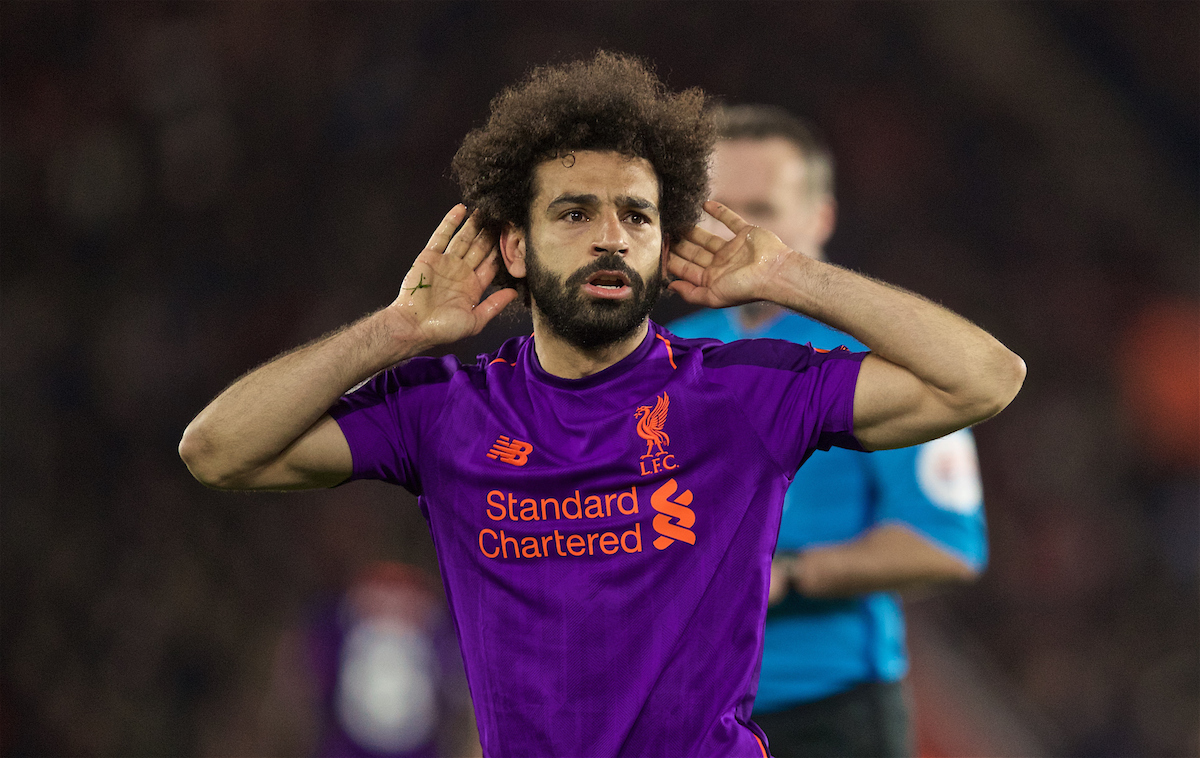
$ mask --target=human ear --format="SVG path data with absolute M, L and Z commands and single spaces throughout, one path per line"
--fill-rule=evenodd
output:
M 508 221 L 501 231 L 499 241 L 500 251 L 509 274 L 515 278 L 520 279 L 526 276 L 525 256 L 526 246 L 526 232 Z

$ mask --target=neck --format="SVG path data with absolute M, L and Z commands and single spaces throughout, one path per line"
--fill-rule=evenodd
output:
M 643 342 L 648 330 L 648 319 L 643 321 L 631 335 L 617 342 L 591 349 L 585 349 L 566 341 L 551 328 L 535 307 L 533 313 L 535 336 L 534 347 L 541 367 L 550 374 L 567 379 L 579 379 L 599 372 L 613 365 L 632 353 Z

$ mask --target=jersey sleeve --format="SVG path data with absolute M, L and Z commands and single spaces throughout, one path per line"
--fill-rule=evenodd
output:
M 867 353 L 849 351 L 845 348 L 826 351 L 773 338 L 741 341 L 711 348 L 705 359 L 705 368 L 732 392 L 769 450 L 784 469 L 793 474 L 814 450 L 836 446 L 858 451 L 864 450 L 853 434 L 853 404 L 855 387 L 861 364 Z
M 914 530 L 965 561 L 975 569 L 982 569 L 987 562 L 987 539 L 982 487 L 974 439 L 970 431 L 965 429 L 918 446 L 874 452 L 867 462 L 871 469 L 874 487 L 878 494 L 876 518 L 877 523 L 900 523 Z
M 432 429 L 444 408 L 448 389 L 459 364 L 453 356 L 442 358 L 416 358 L 379 373 L 339 399 L 328 412 L 339 425 L 350 447 L 353 463 L 351 479 L 377 479 L 401 485 L 417 496 L 422 492 L 418 466 L 422 444 L 426 443 L 427 430 Z

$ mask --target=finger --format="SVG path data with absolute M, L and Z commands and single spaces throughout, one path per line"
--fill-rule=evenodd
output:
M 461 203 L 454 206 L 446 215 L 430 237 L 425 247 L 426 250 L 432 250 L 439 253 L 443 252 L 449 243 L 456 229 L 461 222 L 466 210 L 465 206 Z
M 667 268 L 669 273 L 674 277 L 688 282 L 693 285 L 700 286 L 704 284 L 704 279 L 705 269 L 695 263 L 673 254 L 668 260 Z
M 733 232 L 726 227 L 705 211 L 702 218 L 696 225 L 703 230 L 716 235 L 724 239 L 731 239 L 735 236 Z
M 471 245 L 482 232 L 479 220 L 478 210 L 472 212 L 463 225 L 454 235 L 446 249 L 445 254 L 459 258 L 463 258 L 469 250 Z
M 505 288 L 494 293 L 475 307 L 477 330 L 484 326 L 517 298 L 518 294 L 516 290 L 511 288 Z
M 725 238 L 711 233 L 698 227 L 693 227 L 685 236 L 685 240 L 703 248 L 710 253 L 714 254 L 718 252 L 730 241 Z
M 498 250 L 493 249 L 476 268 L 474 272 L 482 290 L 486 289 L 491 283 L 498 272 L 500 266 Z
M 691 283 L 680 280 L 676 280 L 669 284 L 669 289 L 677 293 L 688 303 L 712 307 L 708 290 L 702 287 L 697 287 Z
M 463 261 L 471 268 L 474 269 L 480 265 L 493 250 L 498 251 L 495 234 L 487 230 L 482 230 L 469 247 L 463 257 Z
M 753 226 L 740 217 L 740 216 L 723 204 L 709 200 L 704 205 L 704 210 L 723 224 L 736 234 Z
M 689 240 L 685 239 L 672 246 L 671 251 L 673 255 L 677 255 L 698 265 L 705 267 L 709 266 L 715 258 L 714 254 L 700 245 Z

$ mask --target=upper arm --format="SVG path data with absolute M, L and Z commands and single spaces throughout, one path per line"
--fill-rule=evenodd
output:
M 349 478 L 352 472 L 353 462 L 349 445 L 338 423 L 326 413 L 274 459 L 254 469 L 241 473 L 236 482 L 230 482 L 228 488 L 258 490 L 281 490 L 322 488 L 335 486 Z M 215 483 L 219 487 L 225 488 L 224 483 Z
M 866 450 L 875 450 L 905 447 L 937 438 L 983 419 L 970 417 L 953 404 L 951 395 L 924 382 L 910 371 L 871 352 L 863 361 L 856 383 L 854 401 L 854 435 Z

